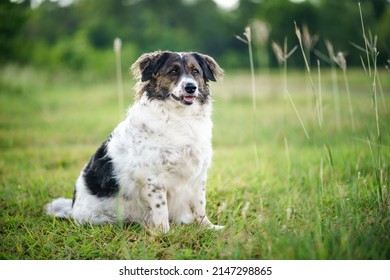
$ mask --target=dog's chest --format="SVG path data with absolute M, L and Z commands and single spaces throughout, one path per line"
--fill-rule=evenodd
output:
M 211 128 L 212 126 L 210 118 L 172 118 L 168 119 L 163 116 L 160 118 L 153 118 L 145 114 L 140 117 L 134 117 L 130 116 L 125 122 L 118 127 L 113 136 L 111 148 L 111 153 L 115 153 L 118 170 L 122 173 L 130 174 L 133 178 L 139 178 L 151 176 L 156 176 L 172 179 L 189 179 L 198 177 L 206 170 L 210 163 L 212 150 L 211 149 Z
M 189 177 L 199 173 L 211 156 L 211 125 L 205 120 L 192 120 L 189 119 L 156 124 L 150 129 L 140 133 L 144 135 L 145 142 L 139 153 L 153 161 L 154 165 L 163 171 Z

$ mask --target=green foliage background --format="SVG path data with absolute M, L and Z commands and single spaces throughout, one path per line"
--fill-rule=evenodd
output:
M 360 65 L 361 52 L 350 43 L 364 46 L 357 0 L 327 0 L 295 2 L 287 0 L 240 0 L 238 7 L 229 11 L 221 10 L 212 0 L 76 0 L 70 5 L 61 8 L 60 1 L 43 1 L 39 6 L 32 8 L 29 1 L 6 0 L 0 3 L 0 37 L 0 62 L 17 62 L 23 64 L 33 64 L 51 69 L 66 68 L 79 71 L 86 70 L 104 74 L 111 73 L 113 63 L 112 46 L 115 36 L 123 40 L 123 64 L 127 67 L 141 53 L 162 49 L 181 51 L 193 50 L 210 54 L 216 58 L 224 68 L 245 68 L 248 64 L 246 45 L 236 39 L 234 35 L 241 35 L 246 25 L 252 25 L 256 21 L 263 21 L 268 28 L 267 42 L 260 44 L 255 36 L 253 41 L 257 53 L 255 65 L 263 68 L 274 67 L 277 63 L 271 51 L 272 40 L 282 44 L 287 36 L 289 46 L 298 45 L 294 30 L 294 20 L 299 27 L 308 26 L 311 34 L 319 34 L 319 39 L 311 53 L 311 61 L 315 62 L 319 53 L 327 53 L 324 41 L 329 40 L 334 45 L 335 51 L 346 52 L 349 65 Z M 361 0 L 365 21 L 373 38 L 378 35 L 377 46 L 379 50 L 378 66 L 384 65 L 390 57 L 390 17 L 389 0 Z M 302 66 L 303 62 L 298 53 L 289 58 L 289 66 Z

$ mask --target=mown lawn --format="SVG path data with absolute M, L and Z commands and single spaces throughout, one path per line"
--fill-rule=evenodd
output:
M 4 67 L 0 73 L 0 259 L 390 259 L 390 196 L 389 191 L 390 127 L 390 81 L 388 72 L 380 72 L 382 91 L 377 90 L 378 121 L 375 116 L 371 81 L 363 71 L 355 70 L 347 72 L 352 101 L 354 128 L 350 113 L 350 106 L 341 74 L 338 78 L 338 92 L 332 85 L 329 71 L 322 70 L 320 86 L 315 77 L 316 90 L 314 94 L 304 72 L 288 71 L 288 89 L 309 137 L 306 136 L 290 101 L 283 93 L 282 78 L 277 71 L 256 76 L 256 112 L 253 111 L 250 77 L 248 73 L 227 73 L 223 83 L 211 85 L 214 95 L 214 158 L 208 181 L 208 215 L 213 222 L 228 227 L 222 232 L 201 229 L 194 225 L 173 227 L 168 234 L 155 235 L 136 225 L 76 226 L 72 221 L 56 220 L 44 214 L 43 206 L 58 196 L 72 197 L 74 180 L 90 156 L 113 129 L 123 115 L 118 109 L 115 78 L 102 80 L 91 76 L 62 73 L 47 73 L 28 68 Z M 132 85 L 129 77 L 125 82 L 126 101 L 132 103 Z M 322 122 L 319 121 L 317 108 L 319 93 L 321 97 Z M 340 103 L 339 116 L 335 104 Z

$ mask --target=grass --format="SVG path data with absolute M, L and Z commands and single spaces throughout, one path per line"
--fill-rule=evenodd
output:
M 78 77 L 64 73 L 46 73 L 33 69 L 8 66 L 0 70 L 0 229 L 0 259 L 390 259 L 390 199 L 389 195 L 390 113 L 382 106 L 389 103 L 390 80 L 382 80 L 384 102 L 378 103 L 378 121 L 373 113 L 371 87 L 363 70 L 348 70 L 348 79 L 354 113 L 355 129 L 351 126 L 348 97 L 343 86 L 339 85 L 340 117 L 335 112 L 332 74 L 328 69 L 321 69 L 321 84 L 323 121 L 319 128 L 315 99 L 308 109 L 304 72 L 288 71 L 288 90 L 310 137 L 306 137 L 296 113 L 284 91 L 284 82 L 278 71 L 256 76 L 256 120 L 253 120 L 251 82 L 250 73 L 227 73 L 223 83 L 212 85 L 214 96 L 213 164 L 209 173 L 207 212 L 212 222 L 227 226 L 226 231 L 218 232 L 201 229 L 195 225 L 175 226 L 166 234 L 154 235 L 138 225 L 77 226 L 71 221 L 54 219 L 44 214 L 43 205 L 58 196 L 72 197 L 74 180 L 89 157 L 118 123 L 118 105 L 115 78 L 103 81 L 86 76 Z M 132 86 L 129 82 L 124 88 L 128 104 L 132 101 Z M 377 141 L 377 121 L 381 129 L 381 142 Z M 253 150 L 253 138 L 257 141 L 257 157 Z M 257 125 L 255 139 L 253 135 L 253 122 Z M 387 72 L 380 72 L 382 77 L 389 76 Z M 319 83 L 313 74 L 313 84 Z

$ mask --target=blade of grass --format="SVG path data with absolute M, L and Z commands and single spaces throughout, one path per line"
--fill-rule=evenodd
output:
M 301 32 L 297 25 L 295 21 L 294 22 L 295 28 L 295 32 L 299 42 L 299 44 L 302 54 L 306 68 L 308 75 L 315 102 L 316 106 L 318 121 L 320 129 L 322 126 L 320 114 L 319 109 L 318 99 L 317 97 L 315 88 L 312 76 L 311 75 L 311 71 L 309 63 L 307 58 L 305 52 L 303 45 Z
M 249 26 L 246 26 L 244 36 L 246 37 L 246 41 L 248 46 L 248 50 L 250 66 L 251 78 L 252 103 L 253 117 L 253 130 L 254 148 L 256 167 L 258 170 L 259 168 L 259 161 L 257 145 L 257 123 L 256 108 L 257 110 L 256 101 L 256 94 L 255 79 L 255 75 L 253 59 L 252 42 L 251 30 Z
M 361 23 L 362 29 L 362 34 L 364 41 L 365 47 L 367 58 L 368 71 L 370 78 L 371 76 L 371 72 L 370 61 L 368 49 L 368 43 L 367 38 L 365 34 L 365 30 L 363 18 L 361 6 L 361 4 L 362 3 L 358 2 L 359 11 Z

